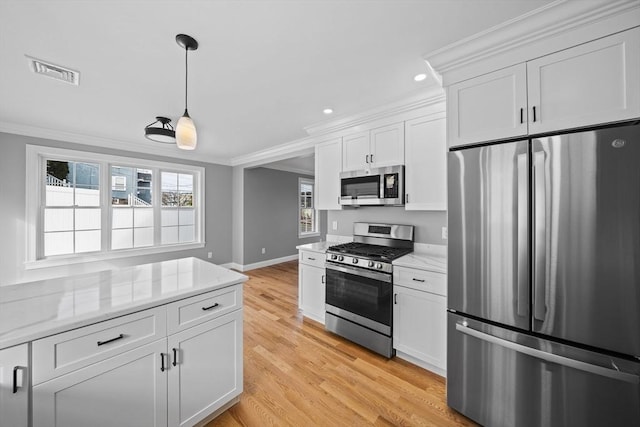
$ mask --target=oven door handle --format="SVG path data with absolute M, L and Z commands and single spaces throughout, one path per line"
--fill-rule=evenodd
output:
M 392 283 L 392 275 L 387 273 L 383 273 L 369 270 L 361 268 L 337 265 L 326 263 L 326 270 L 332 270 L 354 275 L 368 278 L 388 283 Z

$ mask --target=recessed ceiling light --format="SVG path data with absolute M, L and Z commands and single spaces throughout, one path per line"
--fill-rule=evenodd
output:
M 427 76 L 426 74 L 422 73 L 423 74 L 419 74 L 414 77 L 414 80 L 418 82 L 421 81 L 425 80 Z
M 325 108 L 323 111 L 324 114 L 328 115 L 333 113 L 333 110 L 330 108 Z

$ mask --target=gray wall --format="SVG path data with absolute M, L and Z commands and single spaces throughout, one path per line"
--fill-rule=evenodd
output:
M 415 242 L 429 244 L 446 245 L 448 241 L 441 238 L 442 227 L 446 226 L 446 212 L 442 211 L 407 211 L 402 207 L 361 207 L 359 208 L 346 208 L 340 211 L 328 211 L 327 220 L 327 233 L 335 235 L 353 236 L 353 222 L 374 222 L 413 225 L 415 226 Z M 333 230 L 332 225 L 333 221 L 338 221 L 338 230 Z
M 207 253 L 212 251 L 213 257 L 210 261 L 219 264 L 231 262 L 232 239 L 231 235 L 232 225 L 231 192 L 232 188 L 232 167 L 219 165 L 179 159 L 178 163 L 197 165 L 205 168 L 205 232 L 206 246 L 201 249 L 178 251 L 153 255 L 137 256 L 102 262 L 33 270 L 25 270 L 23 266 L 25 251 L 25 165 L 26 159 L 25 148 L 26 144 L 50 146 L 54 147 L 169 162 L 174 162 L 174 159 L 148 154 L 144 154 L 23 136 L 4 133 L 0 133 L 0 199 L 2 203 L 0 210 L 0 234 L 3 240 L 0 250 L 0 286 L 49 277 L 56 277 L 68 274 L 75 274 L 97 270 L 191 256 L 207 259 Z
M 320 241 L 326 235 L 326 213 L 322 212 L 320 218 L 320 236 L 303 239 L 298 239 L 298 177 L 313 179 L 313 177 L 294 173 L 264 168 L 245 169 L 244 176 L 244 251 L 243 264 L 246 265 L 297 254 L 296 245 Z M 267 253 L 261 254 L 261 248 L 265 248 Z

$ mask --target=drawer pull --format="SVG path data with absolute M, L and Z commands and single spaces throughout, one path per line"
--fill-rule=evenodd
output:
M 99 341 L 98 340 L 97 345 L 100 346 L 116 341 L 124 338 L 126 336 L 123 334 L 119 334 L 119 336 L 103 341 Z
M 161 361 L 161 372 L 164 372 L 165 370 L 164 353 L 160 353 Z
M 173 353 L 173 361 L 172 363 L 174 367 L 177 366 L 177 352 L 178 352 L 177 348 L 174 348 L 172 349 Z
M 420 279 L 414 278 L 411 280 L 418 282 L 424 283 L 425 281 L 425 279 Z
M 203 312 L 204 311 L 207 311 L 217 307 L 219 306 L 219 303 L 216 303 L 208 307 L 202 307 Z
M 312 257 L 307 257 L 308 261 L 309 260 L 315 261 L 317 259 Z

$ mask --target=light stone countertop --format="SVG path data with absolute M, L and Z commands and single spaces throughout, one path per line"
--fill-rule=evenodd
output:
M 9 347 L 69 330 L 161 305 L 246 281 L 248 277 L 244 275 L 196 258 L 183 258 L 104 271 L 0 287 L 0 349 Z
M 320 253 L 325 253 L 327 249 L 331 246 L 338 244 L 337 242 L 332 242 L 322 241 L 320 242 L 310 243 L 297 246 L 295 247 L 299 250 L 303 250 L 315 252 Z
M 391 262 L 395 266 L 413 268 L 446 274 L 447 272 L 447 267 L 446 246 L 434 245 L 424 245 L 416 244 L 414 252 L 403 256 Z

